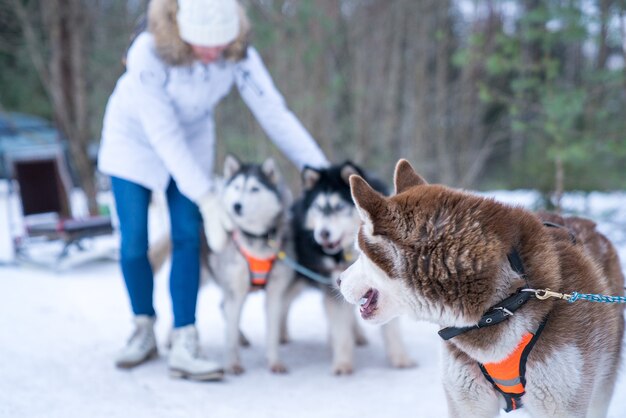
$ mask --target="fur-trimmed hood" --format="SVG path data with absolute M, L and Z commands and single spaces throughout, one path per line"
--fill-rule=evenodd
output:
M 148 9 L 148 29 L 153 35 L 155 39 L 157 51 L 160 57 L 168 64 L 174 66 L 186 65 L 191 63 L 194 59 L 191 46 L 181 39 L 179 32 L 176 16 L 178 9 L 177 0 L 151 0 Z M 240 32 L 235 40 L 224 52 L 224 57 L 229 60 L 238 61 L 246 57 L 250 27 L 249 21 L 242 6 L 238 3 L 240 22 Z

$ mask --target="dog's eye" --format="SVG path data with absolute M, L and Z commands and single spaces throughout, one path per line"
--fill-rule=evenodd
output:
M 251 193 L 255 193 L 260 191 L 259 187 L 255 186 L 251 187 L 250 191 Z
M 334 206 L 334 211 L 340 211 L 344 209 L 346 207 L 344 203 L 341 202 Z

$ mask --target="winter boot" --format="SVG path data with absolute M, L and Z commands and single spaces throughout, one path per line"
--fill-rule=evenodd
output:
M 127 369 L 132 368 L 158 355 L 156 340 L 154 332 L 154 327 L 155 317 L 144 315 L 138 315 L 134 317 L 135 329 L 128 341 L 127 344 L 116 357 L 115 364 L 118 368 L 122 368 Z
M 195 325 L 187 325 L 187 326 L 175 329 L 172 334 L 172 346 L 169 355 L 169 369 L 171 377 L 180 378 L 184 378 L 201 381 L 209 381 L 222 380 L 224 373 L 223 368 L 217 364 L 200 357 L 199 352 L 199 341 L 197 331 Z

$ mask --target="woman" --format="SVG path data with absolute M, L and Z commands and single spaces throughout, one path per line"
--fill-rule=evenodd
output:
M 151 0 L 148 12 L 148 30 L 137 37 L 127 53 L 126 67 L 110 99 L 105 113 L 98 169 L 111 176 L 121 232 L 121 267 L 133 310 L 136 329 L 116 360 L 117 367 L 129 368 L 139 365 L 158 353 L 154 333 L 153 274 L 147 257 L 148 243 L 148 207 L 152 190 L 165 190 L 169 209 L 173 247 L 170 286 L 174 317 L 174 328 L 168 361 L 171 376 L 197 380 L 219 380 L 224 374 L 220 366 L 199 356 L 195 315 L 199 281 L 199 264 L 200 226 L 202 221 L 209 244 L 214 251 L 219 251 L 226 241 L 229 221 L 219 204 L 211 179 L 214 157 L 214 108 L 235 83 L 245 102 L 269 136 L 300 169 L 306 164 L 316 167 L 327 166 L 327 160 L 313 139 L 286 106 L 255 49 L 247 45 L 249 25 L 242 7 L 234 0 Z

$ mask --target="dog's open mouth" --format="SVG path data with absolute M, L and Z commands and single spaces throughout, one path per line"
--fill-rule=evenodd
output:
M 324 242 L 322 245 L 324 251 L 331 254 L 335 254 L 340 249 L 341 243 L 341 239 L 336 241 L 330 242 Z
M 374 289 L 369 289 L 362 297 L 359 301 L 360 308 L 360 312 L 363 319 L 368 319 L 372 317 L 377 309 L 378 291 Z

